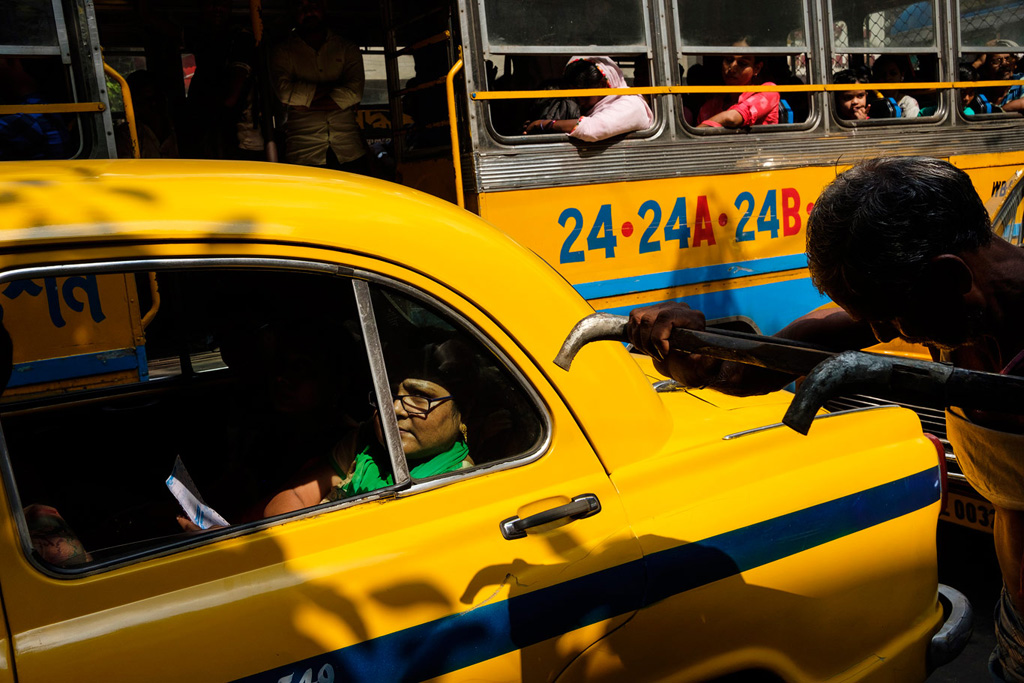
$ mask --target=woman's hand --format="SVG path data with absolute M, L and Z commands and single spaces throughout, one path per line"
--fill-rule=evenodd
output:
M 546 119 L 525 122 L 523 126 L 523 134 L 560 133 L 570 132 L 577 124 L 577 120 L 565 120 Z

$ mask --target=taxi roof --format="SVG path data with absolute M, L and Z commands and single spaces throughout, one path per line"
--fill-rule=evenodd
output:
M 0 269 L 53 262 L 46 254 L 57 250 L 75 260 L 102 258 L 103 248 L 137 244 L 233 242 L 285 243 L 327 248 L 379 258 L 424 274 L 471 301 L 506 330 L 556 383 L 576 385 L 590 406 L 574 405 L 571 409 L 593 413 L 584 428 L 604 434 L 593 443 L 654 447 L 667 436 L 669 427 L 662 404 L 620 344 L 599 344 L 582 352 L 573 373 L 563 373 L 551 362 L 570 328 L 593 310 L 548 264 L 482 219 L 447 202 L 400 185 L 361 176 L 285 164 L 195 160 L 94 160 L 51 162 L 5 162 L 0 165 Z M 605 373 L 633 404 L 624 412 L 619 402 L 624 396 L 603 396 L 610 387 Z

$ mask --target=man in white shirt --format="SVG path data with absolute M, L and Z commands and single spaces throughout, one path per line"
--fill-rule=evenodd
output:
M 274 50 L 271 60 L 271 77 L 279 100 L 288 107 L 288 117 L 284 127 L 286 138 L 285 160 L 290 163 L 330 168 L 366 174 L 369 170 L 367 151 L 356 118 L 355 106 L 361 101 L 364 85 L 364 73 L 361 55 L 357 46 L 341 38 L 327 26 L 325 0 L 296 0 L 296 27 L 292 34 Z

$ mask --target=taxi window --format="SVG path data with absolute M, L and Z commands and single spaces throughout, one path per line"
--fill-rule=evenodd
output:
M 816 82 L 808 68 L 809 58 L 807 37 L 810 31 L 808 7 L 803 0 L 764 3 L 753 0 L 728 0 L 711 4 L 694 0 L 674 1 L 676 55 L 681 85 L 693 86 L 743 85 L 747 83 L 727 83 L 727 62 L 739 54 L 755 62 L 748 83 L 752 85 L 772 84 L 789 86 L 807 85 Z M 764 95 L 764 103 L 770 107 L 770 115 L 757 117 L 740 129 L 768 132 L 794 126 L 801 127 L 808 122 L 815 102 L 809 93 L 796 92 Z M 705 120 L 747 98 L 738 93 L 734 96 L 706 93 L 694 93 L 681 96 L 683 122 L 695 132 L 707 133 L 724 132 L 721 127 L 696 127 Z
M 318 468 L 332 474 L 331 458 L 349 448 L 348 479 L 287 514 L 322 505 L 338 507 L 445 483 L 538 452 L 546 428 L 534 394 L 489 345 L 450 312 L 415 295 L 377 284 L 368 303 L 358 301 L 353 280 L 328 273 L 240 269 L 236 267 L 142 272 L 64 272 L 0 284 L 2 319 L 10 338 L 12 373 L 0 402 L 0 417 L 6 449 L 5 476 L 22 516 L 17 520 L 26 550 L 40 565 L 56 573 L 90 571 L 213 540 L 239 526 L 273 523 L 268 502 Z M 381 424 L 394 419 L 407 439 L 392 444 Z M 375 313 L 379 331 L 366 332 L 367 312 Z M 359 486 L 351 485 L 357 457 L 362 456 Z M 369 358 L 381 350 L 385 366 L 375 369 Z M 376 476 L 364 477 L 371 458 Z M 411 472 L 411 479 L 394 476 L 399 469 Z M 393 469 L 392 456 L 404 459 Z

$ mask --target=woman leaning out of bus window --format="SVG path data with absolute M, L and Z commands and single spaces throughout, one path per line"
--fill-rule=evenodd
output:
M 641 95 L 610 95 L 576 98 L 583 116 L 576 119 L 544 118 L 528 122 L 524 125 L 523 134 L 562 133 L 589 142 L 597 141 L 634 131 L 649 128 L 653 122 L 652 110 Z M 573 56 L 564 69 L 563 84 L 566 89 L 619 88 L 628 87 L 622 71 L 614 61 L 607 56 L 585 57 Z
M 777 124 L 779 120 L 778 113 L 780 94 L 772 92 L 744 92 L 713 95 L 701 106 L 698 118 L 700 127 L 718 127 L 733 128 L 762 124 Z M 722 78 L 726 86 L 766 85 L 771 86 L 776 84 L 769 82 L 760 82 L 759 77 L 764 65 L 763 57 L 739 50 L 739 54 L 725 55 L 722 60 Z M 733 47 L 746 48 L 754 46 L 755 42 L 749 35 L 732 43 Z

